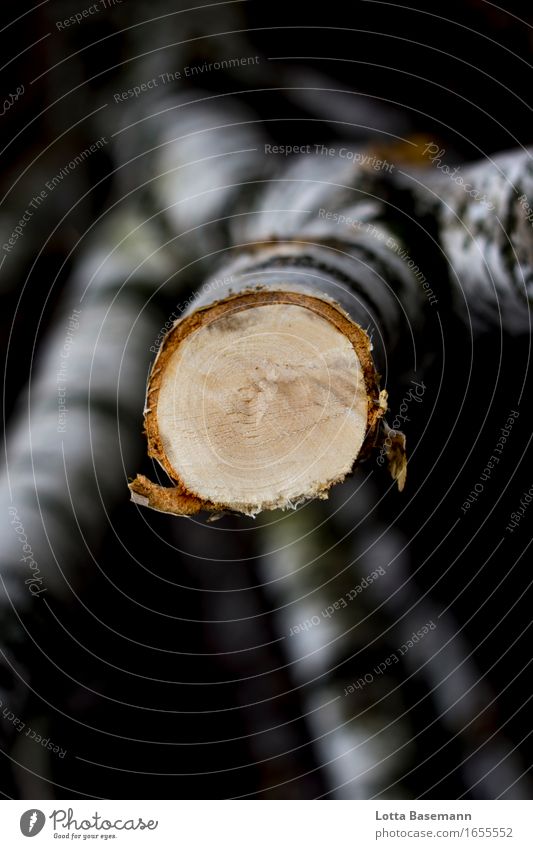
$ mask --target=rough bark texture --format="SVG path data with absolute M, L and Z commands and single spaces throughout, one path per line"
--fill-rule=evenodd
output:
M 356 151 L 358 158 L 326 155 L 320 149 L 280 162 L 243 106 L 225 100 L 223 108 L 210 97 L 207 103 L 179 104 L 179 138 L 174 112 L 163 115 L 162 139 L 172 139 L 172 145 L 163 144 L 157 170 L 165 176 L 156 181 L 168 205 L 167 214 L 184 252 L 182 268 L 204 279 L 163 344 L 150 380 L 146 422 L 150 456 L 158 459 L 176 485 L 170 489 L 139 477 L 130 485 L 136 502 L 187 516 L 201 508 L 216 511 L 229 506 L 189 490 L 167 459 L 157 436 L 157 384 L 176 339 L 203 318 L 206 308 L 252 289 L 306 293 L 326 303 L 335 302 L 372 340 L 372 369 L 382 375 L 386 386 L 410 370 L 416 375 L 431 357 L 430 343 L 450 310 L 462 314 L 466 322 L 483 331 L 499 320 L 505 328 L 523 330 L 528 320 L 528 288 L 531 277 L 531 248 L 525 206 L 515 194 L 526 195 L 532 180 L 529 155 L 518 152 L 463 169 L 461 184 L 430 163 L 420 138 L 398 151 L 397 146 L 379 148 L 373 143 Z M 402 489 L 406 476 L 405 441 L 401 433 L 388 431 L 388 466 Z M 366 446 L 378 437 L 370 421 Z M 401 153 L 412 148 L 418 152 L 406 162 Z M 477 187 L 474 199 L 465 190 L 465 184 Z M 214 157 L 217 168 L 206 168 L 204 163 Z M 258 512 L 258 504 L 243 512 Z M 368 397 L 372 408 L 375 392 Z

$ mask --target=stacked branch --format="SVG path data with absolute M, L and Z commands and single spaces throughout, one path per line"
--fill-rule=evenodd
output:
M 380 172 L 340 157 L 298 156 L 281 168 L 263 153 L 265 136 L 235 101 L 219 106 L 193 102 L 172 118 L 166 131 L 174 140 L 158 166 L 172 230 L 185 235 L 183 265 L 209 280 L 213 263 L 227 253 L 209 294 L 197 296 L 189 310 L 166 337 L 151 371 L 144 418 L 149 451 L 170 477 L 169 485 L 139 476 L 129 485 L 135 502 L 178 515 L 225 511 L 254 515 L 263 510 L 292 507 L 309 498 L 322 498 L 378 446 L 388 455 L 390 471 L 402 489 L 406 478 L 405 439 L 385 424 L 386 393 L 379 388 L 377 372 L 396 382 L 428 361 L 433 340 L 430 325 L 441 329 L 447 315 L 460 312 L 475 329 L 493 327 L 496 319 L 513 332 L 527 328 L 532 234 L 527 218 L 533 182 L 533 170 L 528 152 L 516 152 L 464 168 L 462 175 L 491 201 L 490 212 L 464 191 L 464 185 L 428 165 Z M 503 246 L 500 222 L 510 222 Z M 216 169 L 204 167 L 216 151 Z

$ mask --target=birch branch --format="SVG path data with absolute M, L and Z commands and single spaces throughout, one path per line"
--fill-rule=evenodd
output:
M 409 345 L 422 340 L 430 311 L 462 312 L 481 327 L 498 323 L 523 329 L 528 319 L 528 287 L 531 274 L 531 231 L 515 187 L 525 197 L 532 183 L 529 153 L 518 152 L 467 168 L 464 174 L 493 200 L 491 212 L 438 170 L 400 169 L 363 148 L 343 157 L 340 143 L 325 150 L 304 151 L 282 167 L 248 115 L 230 107 L 223 120 L 212 103 L 191 106 L 180 114 L 180 137 L 166 151 L 162 167 L 173 227 L 188 234 L 189 249 L 207 269 L 216 268 L 184 316 L 165 338 L 150 375 L 144 420 L 149 452 L 171 478 L 171 486 L 157 485 L 141 474 L 129 485 L 135 503 L 180 515 L 228 510 L 254 515 L 265 509 L 290 508 L 311 497 L 325 498 L 331 486 L 341 481 L 386 438 L 389 467 L 401 490 L 406 480 L 405 438 L 391 433 L 383 418 L 388 402 L 378 376 L 388 369 L 397 380 Z M 416 237 L 426 220 L 437 234 L 430 267 L 423 264 Z M 502 239 L 500 231 L 511 208 L 515 222 Z M 216 168 L 205 168 L 205 161 L 215 156 Z

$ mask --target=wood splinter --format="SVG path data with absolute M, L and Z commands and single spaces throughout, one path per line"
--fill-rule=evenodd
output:
M 387 408 L 385 391 L 380 392 L 369 339 L 364 330 L 333 302 L 299 292 L 256 290 L 238 294 L 200 309 L 178 321 L 166 337 L 154 363 L 149 380 L 145 410 L 145 425 L 149 456 L 157 459 L 174 483 L 169 487 L 157 485 L 141 474 L 129 485 L 134 502 L 176 515 L 192 515 L 204 509 L 213 513 L 228 511 L 254 516 L 264 510 L 293 508 L 309 498 L 326 498 L 330 487 L 344 479 L 382 440 L 382 418 Z M 393 473 L 403 486 L 405 462 L 398 460 L 396 444 Z

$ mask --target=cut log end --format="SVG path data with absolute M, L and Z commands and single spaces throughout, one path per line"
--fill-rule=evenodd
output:
M 158 460 L 176 484 L 171 488 L 158 487 L 140 475 L 130 486 L 137 502 L 183 516 L 202 510 L 223 510 L 254 515 L 264 510 L 293 507 L 308 499 L 326 497 L 329 489 L 351 471 L 375 433 L 386 404 L 379 392 L 367 335 L 340 308 L 326 301 L 304 294 L 263 290 L 245 293 L 202 309 L 179 322 L 166 338 L 152 370 L 144 416 L 150 455 Z

